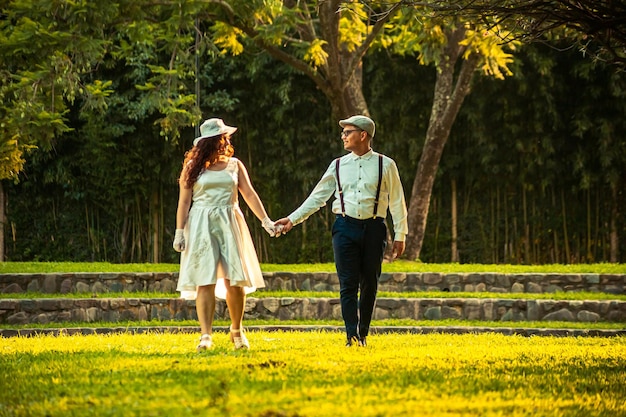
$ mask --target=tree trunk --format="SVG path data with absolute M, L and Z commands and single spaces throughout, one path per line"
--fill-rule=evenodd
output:
M 119 252 L 119 256 L 122 263 L 127 263 L 128 257 L 128 250 L 127 250 L 130 233 L 131 222 L 130 221 L 130 213 L 131 207 L 128 202 L 124 202 L 124 216 L 121 229 L 120 235 Z
M 586 226 L 587 230 L 586 232 L 585 247 L 585 251 L 584 262 L 591 263 L 593 262 L 592 247 L 593 247 L 592 236 L 592 219 L 591 196 L 591 192 L 588 188 L 586 191 L 585 189 L 586 201 Z
M 554 244 L 553 253 L 554 253 L 552 261 L 554 263 L 560 263 L 561 255 L 559 247 L 560 247 L 557 228 L 554 228 L 553 233 L 553 238 Z M 556 197 L 554 188 L 551 188 L 552 209 L 555 213 L 558 209 L 558 206 L 556 201 Z
M 358 45 L 347 46 L 342 40 L 339 26 L 344 1 L 338 0 L 327 0 L 315 5 L 304 3 L 300 6 L 302 20 L 295 28 L 300 39 L 307 41 L 317 39 L 325 41 L 324 50 L 327 55 L 327 61 L 318 67 L 312 66 L 295 55 L 289 54 L 286 50 L 272 42 L 266 41 L 253 26 L 247 26 L 245 19 L 235 20 L 229 7 L 224 7 L 228 12 L 227 24 L 236 26 L 245 33 L 261 48 L 265 50 L 274 58 L 283 62 L 308 76 L 330 101 L 332 117 L 337 120 L 357 114 L 369 115 L 367 104 L 362 91 L 362 59 L 390 19 L 401 10 L 403 2 L 392 3 L 376 12 L 370 9 L 368 33 Z M 290 9 L 296 6 L 296 2 L 289 2 L 284 5 Z M 292 41 L 284 39 L 287 44 Z
M 619 236 L 617 222 L 618 215 L 619 211 L 618 204 L 618 187 L 613 185 L 612 189 L 610 225 L 610 255 L 609 255 L 611 263 L 619 263 Z
M 524 236 L 523 241 L 523 263 L 530 264 L 532 263 L 532 259 L 530 231 L 530 224 L 529 226 L 527 207 L 526 189 L 525 185 L 522 185 L 522 205 L 523 227 L 523 232 Z
M 572 261 L 570 249 L 568 229 L 567 226 L 567 215 L 565 199 L 564 191 L 561 189 L 561 202 L 562 220 L 564 248 L 564 263 L 568 264 Z
M 362 63 L 360 63 L 354 73 L 352 77 L 348 79 L 345 94 L 342 95 L 343 99 L 343 104 L 342 113 L 338 116 L 342 118 L 349 117 L 356 114 L 361 114 L 369 116 L 369 112 L 366 100 L 363 94 L 362 69 Z
M 360 65 L 352 76 L 346 80 L 342 80 L 338 85 L 331 89 L 327 97 L 331 105 L 331 111 L 333 119 L 338 122 L 340 119 L 344 119 L 353 115 L 360 114 L 370 116 L 366 100 L 363 94 L 362 77 L 362 66 Z M 342 67 L 341 71 L 345 71 Z M 340 87 L 343 83 L 344 87 Z
M 451 262 L 455 263 L 459 263 L 459 256 L 457 242 L 458 237 L 457 226 L 457 199 L 456 180 L 452 178 L 451 183 Z
M 160 230 L 159 225 L 160 225 L 159 200 L 159 193 L 155 190 L 152 194 L 152 209 L 151 207 L 152 215 L 152 249 L 153 247 L 152 262 L 155 263 L 160 263 L 160 243 L 159 234 Z
M 0 262 L 4 262 L 5 256 L 5 236 L 6 214 L 6 210 L 5 212 L 6 204 L 6 197 L 2 181 L 0 179 Z
M 463 62 L 455 84 L 454 79 L 455 67 L 465 48 L 458 44 L 463 38 L 466 31 L 462 28 L 458 28 L 448 35 L 448 45 L 438 66 L 432 110 L 424 145 L 413 184 L 408 211 L 409 232 L 406 241 L 406 250 L 405 255 L 408 259 L 415 260 L 419 258 L 423 242 L 433 186 L 440 159 L 454 121 L 465 97 L 470 92 L 470 83 L 474 72 L 478 64 L 479 56 L 472 52 Z

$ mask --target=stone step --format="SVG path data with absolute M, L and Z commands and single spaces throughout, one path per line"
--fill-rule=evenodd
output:
M 448 319 L 498 321 L 518 321 L 619 322 L 626 323 L 626 301 L 610 300 L 557 300 L 514 299 L 426 298 L 378 298 L 373 319 L 400 319 L 433 320 Z M 0 299 L 0 324 L 23 325 L 32 323 L 95 322 L 99 321 L 110 322 L 148 320 L 197 320 L 195 301 L 172 298 L 87 298 L 83 299 L 67 298 L 35 299 Z M 285 320 L 308 319 L 328 319 L 341 320 L 341 309 L 339 298 L 250 298 L 246 302 L 245 319 L 274 319 Z M 226 303 L 219 299 L 216 306 L 216 319 L 228 319 Z
M 626 274 L 508 274 L 486 273 L 382 273 L 378 290 L 392 292 L 408 292 L 431 291 L 515 293 L 593 292 L 617 294 L 626 294 Z M 127 292 L 152 292 L 175 293 L 178 276 L 177 271 L 170 273 L 59 273 L 37 274 L 0 274 L 0 293 L 40 292 L 49 294 Z M 336 273 L 305 273 L 271 272 L 263 274 L 267 290 L 306 291 L 339 291 L 339 283 Z

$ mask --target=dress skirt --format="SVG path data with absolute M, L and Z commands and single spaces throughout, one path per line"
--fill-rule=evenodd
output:
M 181 298 L 195 299 L 197 286 L 216 284 L 215 294 L 217 298 L 225 299 L 226 293 L 225 279 L 230 279 L 230 285 L 243 287 L 247 294 L 265 286 L 260 266 L 249 230 L 242 212 L 238 206 L 225 207 L 199 207 L 195 204 L 190 211 L 188 221 L 184 230 L 186 249 L 181 254 L 180 271 L 177 290 L 181 292 Z

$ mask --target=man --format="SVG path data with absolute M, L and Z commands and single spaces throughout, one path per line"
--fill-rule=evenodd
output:
M 384 222 L 388 209 L 392 216 L 394 229 L 393 258 L 401 257 L 405 247 L 405 238 L 408 231 L 407 212 L 403 190 L 396 164 L 391 158 L 374 152 L 370 145 L 375 133 L 375 123 L 369 117 L 357 115 L 338 122 L 342 128 L 341 137 L 345 148 L 349 153 L 331 163 L 319 182 L 301 206 L 287 217 L 277 221 L 275 225 L 282 225 L 284 234 L 325 205 L 327 200 L 334 194 L 332 210 L 337 216 L 332 229 L 332 238 L 335 262 L 340 284 L 341 307 L 347 335 L 347 346 L 357 345 L 365 346 L 373 313 L 386 243 L 387 230 Z

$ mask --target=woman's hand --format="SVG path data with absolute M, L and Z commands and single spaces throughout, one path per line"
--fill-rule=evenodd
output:
M 176 229 L 175 234 L 173 245 L 174 250 L 178 252 L 183 252 L 185 249 L 184 229 Z

